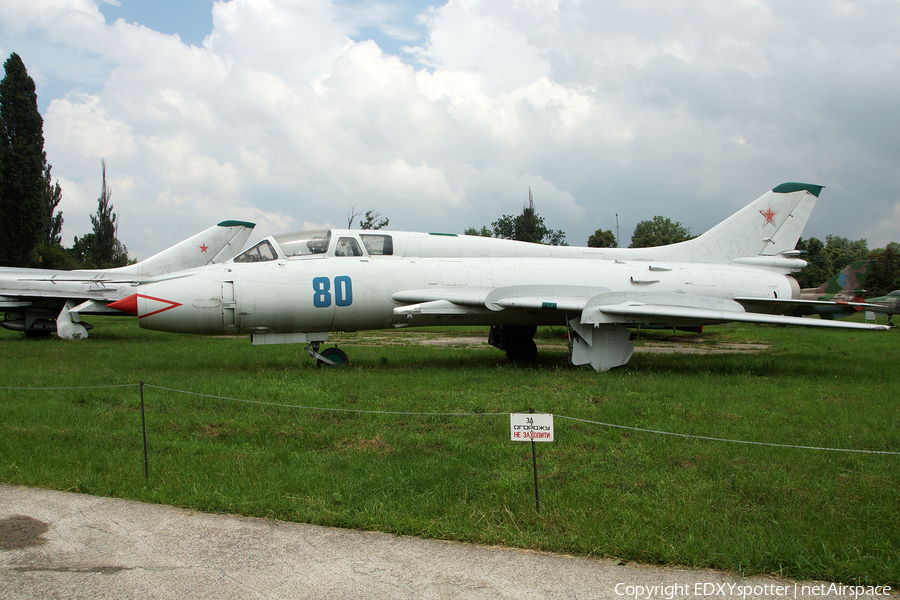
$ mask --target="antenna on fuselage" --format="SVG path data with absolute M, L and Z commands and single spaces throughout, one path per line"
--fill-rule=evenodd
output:
M 619 244 L 619 228 L 618 213 L 615 214 L 616 220 L 616 248 L 620 247 Z

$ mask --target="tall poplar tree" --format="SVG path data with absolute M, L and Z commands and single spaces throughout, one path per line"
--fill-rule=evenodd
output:
M 34 250 L 44 237 L 49 217 L 47 212 L 45 171 L 47 167 L 42 127 L 44 123 L 38 110 L 35 85 L 19 56 L 13 52 L 4 64 L 5 75 L 0 84 L 0 177 L 0 266 L 30 266 Z
M 76 237 L 73 245 L 72 252 L 76 260 L 80 262 L 84 268 L 98 268 L 103 269 L 123 266 L 130 264 L 126 248 L 117 238 L 117 229 L 116 218 L 111 201 L 111 189 L 107 186 L 106 177 L 106 161 L 102 160 L 102 177 L 101 192 L 98 202 L 97 212 L 90 217 L 93 228 L 92 233 L 87 234 L 80 239 Z

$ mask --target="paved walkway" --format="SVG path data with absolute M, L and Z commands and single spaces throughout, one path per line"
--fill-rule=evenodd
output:
M 684 598 L 852 598 L 851 594 L 813 593 L 794 583 L 765 577 L 746 579 L 728 573 L 650 567 L 500 548 L 495 548 L 233 516 L 208 514 L 131 501 L 12 486 L 0 485 L 0 597 L 5 600 L 67 598 L 137 598 L 148 600 L 294 598 L 353 599 L 459 598 L 472 599 L 550 599 L 641 598 L 645 600 Z

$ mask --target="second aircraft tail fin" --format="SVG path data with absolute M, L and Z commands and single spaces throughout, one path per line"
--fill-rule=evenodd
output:
M 256 224 L 240 221 L 224 221 L 136 264 L 109 270 L 113 272 L 143 276 L 154 276 L 224 261 L 230 259 L 240 251 Z
M 866 292 L 863 288 L 865 280 L 872 268 L 873 260 L 862 260 L 853 262 L 816 288 L 802 290 L 802 298 L 813 300 L 830 300 L 837 296 L 844 296 L 853 297 L 861 295 Z

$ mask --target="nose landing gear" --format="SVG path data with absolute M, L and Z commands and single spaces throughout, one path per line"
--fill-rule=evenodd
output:
M 319 353 L 319 349 L 321 342 L 315 341 L 308 344 L 305 349 L 312 357 L 317 359 L 317 363 L 319 367 L 337 366 L 336 367 L 346 366 L 350 364 L 347 354 L 342 350 L 336 347 L 332 347 L 324 349 Z

